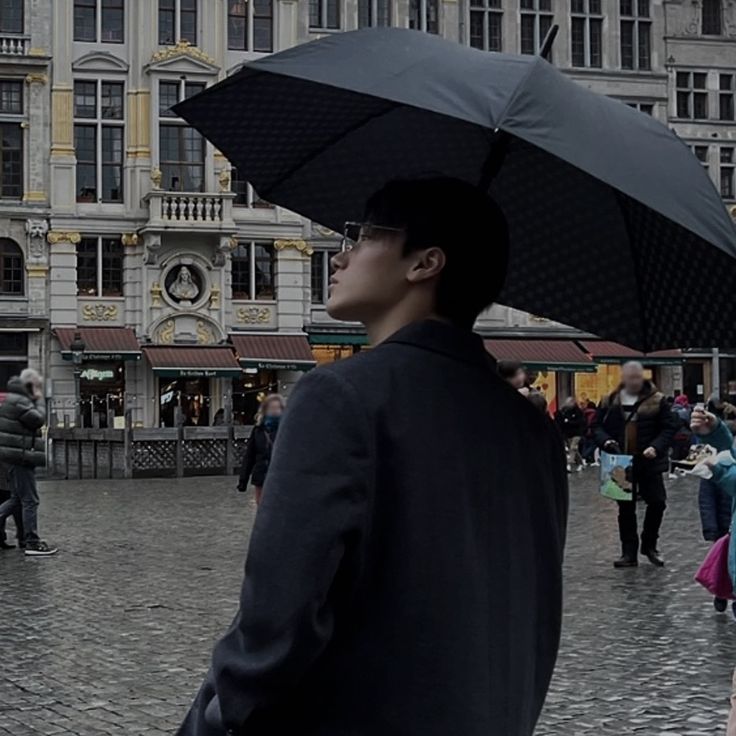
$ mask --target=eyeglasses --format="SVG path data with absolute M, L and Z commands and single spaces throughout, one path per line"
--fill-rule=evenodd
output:
M 386 226 L 377 225 L 370 223 L 346 222 L 344 228 L 343 239 L 341 245 L 341 251 L 344 253 L 352 250 L 364 241 L 378 239 L 381 232 L 396 233 L 403 233 L 405 229 Z

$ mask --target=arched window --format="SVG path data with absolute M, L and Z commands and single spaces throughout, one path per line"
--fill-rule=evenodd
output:
M 702 5 L 702 35 L 714 35 L 718 36 L 722 35 L 722 0 L 703 0 Z
M 0 295 L 22 296 L 24 293 L 23 258 L 22 252 L 19 246 L 11 240 L 7 239 L 0 239 Z

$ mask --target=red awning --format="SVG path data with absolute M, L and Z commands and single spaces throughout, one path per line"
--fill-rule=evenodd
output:
M 229 337 L 238 355 L 241 365 L 245 368 L 264 370 L 285 370 L 300 371 L 309 370 L 317 364 L 305 334 L 247 334 L 231 333 Z
M 530 369 L 543 370 L 577 372 L 595 372 L 595 365 L 588 356 L 572 341 L 534 340 L 492 340 L 484 340 L 485 347 L 492 356 L 498 360 L 518 361 Z
M 62 356 L 67 359 L 71 358 L 71 344 L 78 332 L 85 345 L 83 357 L 85 361 L 98 360 L 138 360 L 141 355 L 141 349 L 133 329 L 126 327 L 80 327 L 76 328 L 57 328 L 53 331 L 60 344 Z
M 596 362 L 605 363 L 621 363 L 631 360 L 636 360 L 650 364 L 678 364 L 684 361 L 684 357 L 681 350 L 677 349 L 658 351 L 646 354 L 615 342 L 605 341 L 586 341 L 580 343 L 584 349 Z
M 184 378 L 215 377 L 237 377 L 243 374 L 230 346 L 212 346 L 178 345 L 176 346 L 144 346 L 143 351 L 155 374 L 159 375 Z

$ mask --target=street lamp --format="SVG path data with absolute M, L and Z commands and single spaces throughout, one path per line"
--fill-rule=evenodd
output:
M 74 368 L 75 394 L 75 427 L 79 427 L 81 423 L 81 394 L 80 392 L 82 365 L 86 344 L 82 339 L 80 333 L 76 332 L 73 340 L 70 346 Z

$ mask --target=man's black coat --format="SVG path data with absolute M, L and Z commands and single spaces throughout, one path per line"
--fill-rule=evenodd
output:
M 229 631 L 215 647 L 212 667 L 179 734 L 183 736 L 259 735 L 347 736 L 531 736 L 555 664 L 561 621 L 562 562 L 567 508 L 567 485 L 562 444 L 550 422 L 497 375 L 479 337 L 433 320 L 410 325 L 372 351 L 310 373 L 299 382 L 281 426 L 250 544 L 239 611 Z

